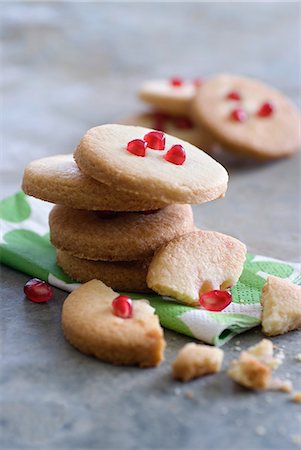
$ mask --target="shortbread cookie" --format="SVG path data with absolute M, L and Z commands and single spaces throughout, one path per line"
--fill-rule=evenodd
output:
M 51 241 L 56 248 L 67 251 L 80 258 L 95 260 L 118 261 L 143 260 L 152 255 L 156 249 L 175 237 L 190 231 L 194 229 L 192 209 L 189 205 L 171 205 L 165 208 L 149 214 L 131 212 L 105 216 L 101 212 L 77 210 L 58 205 L 52 209 L 49 217 L 50 235 Z
M 112 301 L 119 295 L 100 281 L 92 280 L 73 291 L 64 302 L 62 313 L 62 325 L 65 337 L 72 345 L 85 354 L 92 355 L 104 361 L 118 365 L 138 365 L 142 367 L 149 367 L 158 365 L 164 358 L 165 343 L 162 329 L 159 324 L 158 317 L 154 314 L 154 310 L 147 302 L 139 300 L 133 302 L 133 313 L 131 318 L 124 319 L 113 314 Z
M 186 116 L 189 112 L 191 105 L 191 103 L 195 95 L 197 87 L 193 81 L 176 79 L 160 79 L 156 80 L 147 81 L 140 87 L 139 94 L 140 99 L 156 108 L 158 110 L 169 114 L 173 116 Z
M 129 211 L 137 211 L 157 209 L 168 205 L 161 200 L 153 201 L 150 199 L 145 199 L 141 194 L 129 193 L 122 191 L 116 189 L 116 186 L 109 186 L 98 182 L 92 178 L 85 175 L 80 171 L 73 159 L 73 155 L 58 155 L 56 156 L 48 157 L 31 162 L 25 169 L 23 179 L 22 189 L 27 194 L 49 202 L 63 205 L 77 209 L 98 210 Z
M 223 74 L 209 80 L 197 91 L 193 105 L 194 119 L 219 143 L 228 150 L 262 159 L 270 159 L 283 157 L 294 153 L 300 146 L 300 114 L 292 103 L 281 93 L 275 89 L 257 80 L 249 78 L 227 74 Z
M 172 365 L 173 378 L 183 381 L 188 381 L 194 378 L 197 378 L 206 374 L 215 373 L 220 371 L 223 359 L 224 352 L 220 349 L 206 345 L 202 345 L 193 343 L 188 343 L 181 349 Z
M 150 288 L 162 295 L 171 296 L 183 303 L 194 305 L 198 305 L 200 294 L 213 290 L 223 290 L 235 284 L 238 280 L 242 272 L 246 253 L 246 246 L 238 240 L 232 237 L 213 231 L 198 230 L 174 239 L 158 250 L 155 254 L 150 265 L 147 277 L 147 283 Z
M 200 203 L 224 196 L 227 187 L 228 175 L 223 167 L 204 152 L 188 143 L 179 139 L 166 134 L 166 143 L 164 151 L 147 149 L 145 157 L 137 156 L 126 150 L 129 142 L 138 139 L 143 140 L 144 136 L 152 130 L 140 127 L 120 125 L 102 125 L 89 130 L 82 139 L 75 153 L 75 160 L 82 171 L 101 182 L 116 186 L 120 189 L 143 194 L 144 197 L 169 203 Z M 165 160 L 166 153 L 174 145 L 182 145 L 187 157 L 183 165 L 178 165 Z
M 138 114 L 119 120 L 118 123 L 125 125 L 131 125 L 144 127 L 157 130 L 163 131 L 182 140 L 186 141 L 199 148 L 209 153 L 214 143 L 210 136 L 202 130 L 200 126 L 196 127 L 189 117 L 175 117 L 159 112 L 151 112 Z
M 288 281 L 275 276 L 269 276 L 265 285 L 263 286 L 261 298 L 262 310 L 262 325 L 263 331 L 266 335 L 273 336 L 285 333 L 296 329 L 301 328 L 301 286 L 293 284 Z
M 272 370 L 276 368 L 281 364 L 281 360 L 274 357 L 273 352 L 273 346 L 272 342 L 264 338 L 259 344 L 251 347 L 246 351 L 242 351 L 238 359 L 232 361 L 227 372 L 230 378 L 231 378 L 236 382 L 250 389 L 260 390 L 272 388 L 281 389 L 284 383 L 272 379 Z
M 95 279 L 100 280 L 113 289 L 120 291 L 140 291 L 144 292 L 149 291 L 146 282 L 146 276 L 150 260 L 125 262 L 119 261 L 115 262 L 99 261 L 94 261 L 78 258 L 64 251 L 57 250 L 57 263 L 70 277 L 79 282 L 86 282 Z

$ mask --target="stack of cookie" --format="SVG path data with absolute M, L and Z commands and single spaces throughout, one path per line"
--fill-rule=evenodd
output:
M 192 210 L 189 204 L 205 202 L 224 196 L 227 186 L 228 177 L 225 169 L 205 153 L 188 143 L 171 136 L 140 127 L 116 125 L 103 125 L 89 130 L 82 139 L 73 155 L 59 155 L 35 161 L 29 164 L 25 170 L 23 181 L 23 190 L 27 194 L 56 204 L 50 214 L 49 220 L 51 241 L 57 250 L 57 260 L 62 269 L 75 280 L 84 282 L 97 278 L 116 290 L 133 291 L 147 291 L 146 277 L 149 263 L 155 251 L 173 239 L 194 229 Z
M 264 160 L 275 159 L 291 155 L 299 149 L 301 140 L 300 129 L 300 114 L 290 100 L 277 90 L 255 79 L 229 74 L 222 74 L 203 81 L 199 80 L 186 80 L 179 78 L 172 78 L 168 80 L 156 80 L 145 82 L 139 92 L 139 97 L 154 110 L 121 120 L 122 124 L 146 126 L 165 131 L 185 140 L 210 153 L 214 152 L 218 156 L 225 150 L 243 156 Z

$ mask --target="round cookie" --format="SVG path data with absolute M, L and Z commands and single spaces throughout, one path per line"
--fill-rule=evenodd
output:
M 230 236 L 220 233 L 212 231 L 197 230 L 174 239 L 158 250 L 155 254 L 151 262 L 147 276 L 147 286 L 162 295 L 171 296 L 183 303 L 194 305 L 199 305 L 199 295 L 212 290 L 224 290 L 235 284 L 238 280 L 242 272 L 246 253 L 246 246 L 238 240 Z
M 202 130 L 200 126 L 196 127 L 192 121 L 187 117 L 173 117 L 169 115 L 156 112 L 150 112 L 148 113 L 141 113 L 119 120 L 118 123 L 125 125 L 129 125 L 140 126 L 152 129 L 163 131 L 182 140 L 186 141 L 199 148 L 210 153 L 211 148 L 213 145 L 213 140 L 209 135 Z
M 192 208 L 188 205 L 172 205 L 151 214 L 135 213 L 122 213 L 110 216 L 103 216 L 95 211 L 76 210 L 58 205 L 52 209 L 49 217 L 50 233 L 50 240 L 56 248 L 67 251 L 73 255 L 83 259 L 114 261 L 135 261 L 145 259 L 152 255 L 156 249 L 175 237 L 190 231 L 194 230 Z
M 275 89 L 259 81 L 249 78 L 227 74 L 223 74 L 209 80 L 197 92 L 193 104 L 194 120 L 202 126 L 217 142 L 230 151 L 255 157 L 259 159 L 272 159 L 287 156 L 297 151 L 300 146 L 300 115 L 296 108 L 285 96 Z M 247 114 L 244 121 L 235 120 L 232 116 L 233 111 L 240 108 Z M 257 114 L 265 102 L 271 103 L 273 110 L 265 116 Z M 238 94 L 241 99 L 235 100 L 227 98 L 230 93 Z
M 126 292 L 137 291 L 145 292 L 149 290 L 146 283 L 146 276 L 150 260 L 126 262 L 118 262 L 94 261 L 78 258 L 64 251 L 57 250 L 57 264 L 73 279 L 80 282 L 86 282 L 95 279 L 100 280 L 113 289 Z
M 173 79 L 159 79 L 157 80 L 152 80 L 144 82 L 139 91 L 139 95 L 140 99 L 156 108 L 158 110 L 169 114 L 173 116 L 186 116 L 190 109 L 191 104 L 196 92 L 196 84 L 192 81 L 186 80 L 180 80 L 179 83 L 173 83 Z
M 136 299 L 133 303 L 133 313 L 131 318 L 124 319 L 113 314 L 112 301 L 119 295 L 99 280 L 92 280 L 76 289 L 68 296 L 63 305 L 62 314 L 62 326 L 65 337 L 73 346 L 85 354 L 94 356 L 104 361 L 117 365 L 137 365 L 141 367 L 148 367 L 157 366 L 164 358 L 165 341 L 162 328 L 160 326 L 158 317 L 154 313 L 154 309 L 146 301 Z
M 73 158 L 73 155 L 58 155 L 40 159 L 32 162 L 25 168 L 22 186 L 23 191 L 27 194 L 49 202 L 68 206 L 76 209 L 99 210 L 128 211 L 137 211 L 158 209 L 167 205 L 161 200 L 153 201 L 150 199 L 144 199 L 143 195 L 124 191 L 116 190 L 115 186 L 111 186 L 98 182 L 92 178 L 87 176 L 80 171 Z
M 228 176 L 226 170 L 206 153 L 186 142 L 166 134 L 166 145 L 164 151 L 147 149 L 145 157 L 137 156 L 127 151 L 127 143 L 135 139 L 141 139 L 152 130 L 141 127 L 118 125 L 103 125 L 91 129 L 85 134 L 75 152 L 74 156 L 78 165 L 83 172 L 99 181 L 116 186 L 120 189 L 138 193 L 143 192 L 143 196 L 155 200 L 160 200 L 169 203 L 200 203 L 213 200 L 224 195 L 227 188 Z M 182 145 L 186 153 L 186 160 L 183 165 L 177 165 L 165 160 L 164 155 L 172 146 L 178 144 Z

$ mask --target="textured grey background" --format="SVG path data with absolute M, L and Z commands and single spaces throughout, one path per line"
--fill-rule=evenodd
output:
M 71 152 L 84 132 L 91 127 L 143 109 L 135 95 L 138 85 L 147 77 L 181 75 L 189 77 L 207 76 L 224 70 L 256 76 L 281 89 L 296 102 L 300 101 L 300 56 L 298 48 L 300 9 L 298 3 L 171 3 L 167 4 L 135 3 L 5 3 L 1 2 L 1 76 L 3 113 L 1 125 L 2 150 L 0 172 L 2 197 L 19 189 L 23 168 L 30 160 L 51 154 Z M 184 386 L 171 380 L 169 363 L 188 338 L 166 331 L 167 342 L 166 361 L 157 369 L 145 370 L 113 367 L 81 355 L 64 341 L 60 328 L 60 312 L 65 293 L 56 290 L 55 299 L 47 305 L 36 305 L 24 300 L 22 289 L 27 277 L 7 268 L 2 268 L 2 294 L 1 435 L 2 448 L 51 449 L 87 448 L 120 449 L 180 448 L 185 449 L 279 449 L 296 448 L 297 437 L 301 435 L 301 407 L 291 403 L 287 395 L 279 393 L 250 393 L 233 385 L 223 373 L 196 381 Z M 300 175 L 300 160 L 296 157 L 266 165 L 244 163 L 229 157 L 222 158 L 232 177 L 226 199 L 194 207 L 197 225 L 222 231 L 242 239 L 251 251 L 294 261 L 300 258 L 300 205 L 298 195 Z M 273 340 L 285 348 L 287 358 L 279 373 L 290 376 L 296 387 L 301 389 L 301 367 L 292 358 L 301 349 L 301 333 L 296 332 Z M 260 339 L 260 329 L 241 336 L 225 346 L 227 363 L 237 352 L 234 347 L 238 339 L 242 348 Z M 187 391 L 193 391 L 193 400 L 186 397 Z

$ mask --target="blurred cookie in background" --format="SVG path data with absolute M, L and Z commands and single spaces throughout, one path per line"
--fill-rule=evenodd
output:
M 239 155 L 264 160 L 275 159 L 290 156 L 300 148 L 300 116 L 299 112 L 286 96 L 275 89 L 257 80 L 236 75 L 222 74 L 208 80 L 196 91 L 192 111 L 195 123 L 201 126 L 223 149 L 228 150 Z
M 125 125 L 132 125 L 145 127 L 165 132 L 182 140 L 186 141 L 208 153 L 210 153 L 214 143 L 212 138 L 208 133 L 204 132 L 200 126 L 196 126 L 188 116 L 189 115 L 176 117 L 157 111 L 149 112 L 139 113 L 117 120 L 117 123 Z
M 192 100 L 194 99 L 196 91 L 202 83 L 202 79 L 188 80 L 178 77 L 173 77 L 175 78 L 151 80 L 144 82 L 139 90 L 138 94 L 140 99 L 154 108 L 158 111 L 174 116 L 186 116 L 190 108 Z

